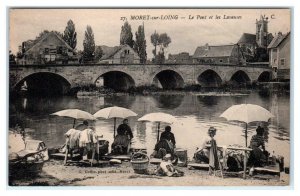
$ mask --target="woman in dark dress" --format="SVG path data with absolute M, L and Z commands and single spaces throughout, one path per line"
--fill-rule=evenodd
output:
M 263 167 L 267 160 L 268 153 L 265 149 L 265 140 L 264 133 L 265 131 L 263 127 L 259 126 L 258 126 L 256 130 L 256 135 L 253 135 L 250 142 L 250 147 L 252 150 L 250 153 L 249 159 L 248 160 L 248 164 L 251 168 L 250 171 L 250 175 L 252 171 L 253 173 L 254 167 Z

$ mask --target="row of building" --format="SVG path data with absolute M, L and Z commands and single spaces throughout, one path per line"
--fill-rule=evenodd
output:
M 268 33 L 268 18 L 261 16 L 260 20 L 256 20 L 256 34 L 244 33 L 236 44 L 211 46 L 212 45 L 207 44 L 197 47 L 193 55 L 186 52 L 184 52 L 177 54 L 169 54 L 169 55 L 165 63 L 172 64 L 210 64 L 233 65 L 255 65 L 255 62 L 269 62 L 267 63 L 259 63 L 259 65 L 266 64 L 274 69 L 274 76 L 283 79 L 289 79 L 290 65 L 290 33 L 285 34 L 279 33 L 274 37 L 272 34 Z M 67 44 L 57 32 L 49 32 L 35 40 L 30 40 L 22 43 L 22 55 L 17 60 L 17 64 L 25 65 L 40 64 L 79 64 L 82 54 L 78 53 Z M 114 46 L 116 47 L 101 46 L 102 52 L 102 57 L 93 63 L 114 64 L 140 64 L 140 58 L 136 52 L 128 45 Z
M 35 40 L 30 40 L 23 42 L 20 48 L 22 54 L 16 59 L 16 63 L 20 65 L 26 65 L 43 64 L 47 65 L 52 64 L 77 64 L 81 62 L 82 55 L 69 46 L 67 42 L 65 42 L 59 34 L 53 31 L 50 32 L 46 33 L 41 37 L 40 37 Z M 130 46 L 126 45 L 119 46 L 112 47 L 104 46 L 100 46 L 102 50 L 102 57 L 98 61 L 94 61 L 94 63 L 117 64 L 127 64 L 132 63 L 136 64 L 140 63 L 140 59 L 138 55 Z
M 260 20 L 256 20 L 256 34 L 244 33 L 240 38 L 236 44 L 226 45 L 210 46 L 209 44 L 197 47 L 193 55 L 189 55 L 186 51 L 178 54 L 170 54 L 167 63 L 174 63 L 183 64 L 196 63 L 219 64 L 248 65 L 254 66 L 257 65 L 266 65 L 273 68 L 273 77 L 280 80 L 290 80 L 291 53 L 290 52 L 291 47 L 290 42 L 290 32 L 284 34 L 280 32 L 274 36 L 270 33 L 268 33 L 268 18 L 261 16 Z

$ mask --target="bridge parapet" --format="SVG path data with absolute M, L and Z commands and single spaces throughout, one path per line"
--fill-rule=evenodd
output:
M 16 64 L 10 65 L 10 68 L 15 69 L 13 68 L 22 67 L 65 67 L 74 66 L 78 67 L 89 66 L 103 66 L 101 67 L 110 66 L 119 66 L 123 67 L 132 66 L 189 66 L 193 65 L 198 66 L 217 66 L 244 67 L 255 67 L 259 68 L 270 67 L 270 66 L 269 62 L 249 62 L 248 64 L 242 65 L 231 64 L 223 63 L 192 63 L 188 64 L 176 63 L 170 63 L 158 64 L 154 63 L 140 64 L 119 64 L 93 63 L 83 64 L 85 63 L 79 64 L 46 64 L 48 65 L 42 64 L 25 64 L 27 65 L 21 64 Z

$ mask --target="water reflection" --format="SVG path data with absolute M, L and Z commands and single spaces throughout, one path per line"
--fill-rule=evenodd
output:
M 25 111 L 27 107 L 27 98 L 24 98 L 23 101 L 22 107 Z
M 184 98 L 184 95 L 178 94 L 161 94 L 159 95 L 153 95 L 153 97 L 156 101 L 157 106 L 158 108 L 169 109 L 174 109 L 178 108 L 181 104 Z
M 270 92 L 269 89 L 261 89 L 263 90 L 259 90 L 258 93 L 261 97 L 269 97 L 270 96 Z
M 104 99 L 104 106 L 107 107 L 114 106 L 118 106 L 127 108 L 131 108 L 134 102 L 136 97 L 132 95 L 128 95 L 122 94 L 124 95 L 117 95 L 105 96 Z
M 76 108 L 79 106 L 78 101 L 76 98 L 72 97 L 56 97 L 52 98 L 44 97 L 36 98 L 38 97 L 22 97 L 15 99 L 11 99 L 10 104 L 10 106 L 9 106 L 12 111 L 17 110 L 18 112 L 22 112 L 28 115 L 39 116 L 47 114 L 50 112 L 54 113 L 55 112 L 60 110 L 72 108 Z
M 138 122 L 137 125 L 136 129 L 137 131 L 136 137 L 142 142 L 145 142 L 146 140 L 146 123 L 140 122 Z
M 243 97 L 245 96 L 233 96 L 231 97 L 230 98 L 232 103 L 239 104 L 246 104 L 247 103 L 245 98 Z
M 57 111 L 69 108 L 78 108 L 89 112 L 93 114 L 100 109 L 115 105 L 128 108 L 138 113 L 137 117 L 129 118 L 129 123 L 133 130 L 135 144 L 146 145 L 150 152 L 153 148 L 155 144 L 157 135 L 157 124 L 153 123 L 143 123 L 137 122 L 137 119 L 148 113 L 155 112 L 165 112 L 175 116 L 178 120 L 178 124 L 172 124 L 172 130 L 174 133 L 179 147 L 188 149 L 189 156 L 192 156 L 193 152 L 197 146 L 201 145 L 201 140 L 206 136 L 207 130 L 210 126 L 215 126 L 218 130 L 217 137 L 218 143 L 225 145 L 232 144 L 238 144 L 245 145 L 243 124 L 231 123 L 223 119 L 218 118 L 223 111 L 235 104 L 249 103 L 259 105 L 271 111 L 276 117 L 271 120 L 269 126 L 268 145 L 282 154 L 289 154 L 290 110 L 289 105 L 290 103 L 288 95 L 279 95 L 275 93 L 271 93 L 267 96 L 263 96 L 257 92 L 252 92 L 248 95 L 230 96 L 208 96 L 193 94 L 141 96 L 142 95 L 133 96 L 124 94 L 110 96 L 77 98 L 71 97 L 42 98 L 32 97 L 19 97 L 10 100 L 9 111 L 9 126 L 13 127 L 18 124 L 25 128 L 28 135 L 35 139 L 43 140 L 50 147 L 61 145 L 64 141 L 64 133 L 73 126 L 73 119 L 63 118 L 48 115 Z M 113 139 L 113 120 L 108 120 L 100 119 L 95 122 L 96 131 L 102 135 L 111 143 Z M 255 132 L 255 125 L 249 127 L 249 139 Z M 161 131 L 163 131 L 165 125 L 161 124 Z M 117 120 L 117 125 L 121 123 L 121 120 Z
M 202 104 L 208 107 L 209 107 L 213 106 L 218 105 L 219 100 L 220 102 L 220 97 L 218 96 L 197 96 L 197 100 Z

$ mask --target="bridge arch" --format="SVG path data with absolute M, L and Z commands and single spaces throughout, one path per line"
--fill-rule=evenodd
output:
M 233 84 L 236 85 L 246 84 L 251 82 L 251 80 L 249 76 L 246 72 L 242 70 L 239 70 L 235 72 L 231 77 L 229 81 Z
M 271 79 L 271 72 L 269 71 L 264 71 L 258 76 L 257 81 L 260 82 L 269 82 Z
M 108 71 L 102 74 L 96 79 L 95 83 L 97 87 L 103 87 L 110 88 L 116 90 L 127 90 L 132 87 L 135 87 L 135 82 L 133 78 L 127 73 L 122 71 L 112 70 L 110 71 Z
M 151 82 L 151 84 L 152 84 L 160 88 L 167 89 L 179 89 L 184 87 L 184 80 L 182 75 L 176 71 L 169 69 L 165 69 L 167 70 L 161 70 L 155 74 Z
M 218 87 L 222 84 L 222 80 L 218 73 L 211 69 L 207 69 L 209 70 L 206 70 L 199 75 L 198 74 L 197 80 L 198 84 L 199 84 L 203 87 Z
M 28 74 L 19 81 L 15 85 L 13 90 L 17 92 L 25 91 L 29 95 L 39 96 L 48 95 L 63 95 L 69 93 L 71 88 L 71 84 L 65 77 L 60 75 L 60 74 L 49 72 L 35 72 L 37 73 L 32 73 Z

